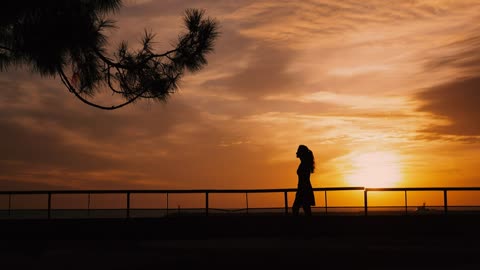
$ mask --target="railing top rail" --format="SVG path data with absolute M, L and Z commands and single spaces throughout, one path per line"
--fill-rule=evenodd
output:
M 314 191 L 335 191 L 352 190 L 363 190 L 366 188 L 364 187 L 324 187 L 320 188 L 313 188 Z M 297 190 L 295 189 L 294 189 L 295 191 Z
M 399 187 L 397 188 L 365 188 L 366 191 L 476 191 L 474 190 L 480 191 L 480 187 Z
M 182 189 L 159 190 L 32 190 L 28 191 L 24 190 L 18 191 L 0 191 L 0 195 L 7 195 L 22 194 L 26 195 L 69 194 L 111 194 L 158 193 L 166 194 L 167 193 L 243 193 L 264 193 L 287 192 L 295 192 L 297 188 L 285 188 L 281 189 L 188 189 L 180 190 Z M 354 187 L 318 187 L 312 189 L 315 191 L 351 191 L 355 190 L 376 191 L 480 191 L 480 187 L 408 187 L 386 188 L 376 188 Z
M 181 190 L 177 189 L 163 190 L 46 190 L 24 191 L 26 190 L 18 191 L 0 191 L 0 194 L 6 195 L 11 194 L 39 195 L 40 194 L 109 194 L 142 193 L 259 193 L 290 192 L 294 192 L 298 189 L 294 188 L 285 188 L 281 189 L 189 189 Z M 323 187 L 319 188 L 314 188 L 313 191 L 338 190 L 364 190 L 364 187 Z

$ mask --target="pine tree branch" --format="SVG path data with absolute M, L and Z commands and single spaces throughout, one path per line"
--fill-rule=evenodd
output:
M 100 109 L 107 110 L 113 110 L 118 109 L 127 105 L 133 102 L 144 94 L 148 89 L 146 89 L 128 100 L 125 102 L 117 105 L 113 105 L 109 107 L 97 104 L 89 101 L 81 96 L 78 92 L 75 87 L 73 87 L 67 77 L 62 68 L 59 68 L 58 71 L 59 74 L 61 79 L 64 84 L 69 90 L 71 92 L 80 100 L 86 104 Z

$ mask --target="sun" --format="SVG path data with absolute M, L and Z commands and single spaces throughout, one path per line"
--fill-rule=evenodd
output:
M 351 170 L 345 173 L 345 180 L 350 184 L 354 186 L 375 187 L 394 187 L 402 178 L 400 162 L 399 156 L 393 152 L 381 151 L 377 151 L 375 152 L 357 153 L 350 155 Z

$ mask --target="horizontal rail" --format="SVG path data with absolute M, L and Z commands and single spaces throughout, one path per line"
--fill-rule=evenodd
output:
M 366 191 L 443 191 L 447 190 L 448 191 L 480 191 L 480 187 L 402 187 L 404 188 L 401 187 L 397 188 L 365 188 Z
M 172 189 L 174 190 L 46 190 L 24 191 L 0 191 L 0 195 L 17 194 L 26 194 L 30 195 L 49 194 L 47 193 L 56 194 L 88 194 L 86 193 L 95 194 L 115 194 L 138 193 L 265 193 L 288 192 L 294 192 L 298 189 L 294 188 L 284 188 L 282 189 L 202 189 L 180 190 Z M 320 188 L 313 188 L 314 191 L 345 190 L 364 190 L 364 187 L 324 187 Z
M 284 188 L 280 189 L 184 189 L 180 190 L 176 189 L 162 190 L 134 190 L 136 189 L 128 190 L 32 190 L 28 191 L 22 190 L 0 191 L 0 195 L 19 194 L 34 195 L 49 194 L 116 194 L 139 193 L 159 193 L 163 194 L 168 193 L 240 193 L 265 193 L 288 192 L 295 192 L 297 188 Z M 387 188 L 377 188 L 355 187 L 320 187 L 318 188 L 313 188 L 314 191 L 350 191 L 354 190 L 375 191 L 453 191 L 480 191 L 480 187 L 409 187 Z

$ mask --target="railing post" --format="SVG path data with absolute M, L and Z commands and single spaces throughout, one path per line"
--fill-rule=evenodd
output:
M 208 216 L 209 212 L 208 214 L 209 210 L 209 192 L 207 192 L 209 191 L 205 192 L 206 197 L 205 202 L 206 203 L 205 207 L 206 211 L 205 210 L 205 215 Z
M 167 191 L 166 196 L 166 216 L 168 216 L 169 212 L 169 194 Z
M 444 211 L 446 215 L 448 213 L 448 209 L 447 194 L 447 189 L 444 189 Z
M 88 198 L 87 205 L 87 215 L 89 218 L 90 214 L 90 193 L 88 193 L 88 197 L 86 198 Z
M 286 190 L 284 193 L 285 210 L 285 215 L 288 215 L 288 193 Z
M 327 190 L 325 190 L 324 193 L 325 211 L 325 215 L 329 214 L 328 213 L 328 209 L 327 196 Z
M 246 203 L 246 214 L 248 215 L 249 206 L 248 203 L 248 192 L 245 193 Z
M 127 216 L 126 216 L 128 220 L 130 217 L 130 192 L 127 192 L 127 207 L 126 205 L 127 211 Z
M 8 216 L 11 216 L 11 199 L 12 195 L 10 192 L 9 194 L 8 209 Z
M 368 216 L 368 203 L 367 194 L 368 190 L 366 189 L 364 189 L 364 212 L 365 216 Z
M 408 211 L 407 204 L 408 206 L 407 199 L 407 190 L 404 191 L 405 205 L 405 215 L 408 215 Z
M 49 220 L 51 217 L 51 199 L 52 193 L 50 192 L 48 192 L 48 212 L 47 216 Z

